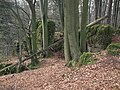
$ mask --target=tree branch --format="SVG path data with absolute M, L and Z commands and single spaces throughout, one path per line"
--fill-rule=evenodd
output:
M 109 17 L 108 16 L 108 15 L 105 16 L 100 18 L 87 25 L 87 27 L 90 27 L 103 20 Z

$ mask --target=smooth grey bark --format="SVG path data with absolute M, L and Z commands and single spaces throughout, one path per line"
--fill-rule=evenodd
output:
M 86 32 L 87 28 L 86 29 L 88 18 L 88 4 L 89 0 L 83 0 L 82 14 L 81 18 L 82 16 L 81 22 L 81 26 L 80 39 L 80 51 L 82 52 L 86 52 L 87 50 L 86 46 L 87 34 Z
M 78 10 L 78 6 L 77 3 L 78 5 L 78 0 L 72 1 L 74 0 L 65 0 L 64 5 L 64 16 L 65 14 L 64 21 L 64 46 L 65 58 L 66 60 L 70 60 L 71 57 L 71 60 L 78 60 L 80 53 L 78 44 L 77 40 L 77 36 L 76 33 L 78 33 L 78 26 L 75 26 L 79 24 L 78 23 L 76 19 L 78 14 L 76 11 Z M 70 54 L 69 52 L 70 50 Z

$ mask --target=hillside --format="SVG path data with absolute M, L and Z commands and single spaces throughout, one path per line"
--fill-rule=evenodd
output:
M 41 68 L 35 70 L 25 71 L 21 73 L 3 76 L 0 77 L 0 90 L 120 90 L 120 62 L 118 57 L 114 57 L 106 55 L 103 54 L 104 52 L 101 53 L 104 55 L 99 54 L 99 59 L 96 64 L 84 66 L 80 67 L 82 68 L 72 69 L 68 68 L 63 65 L 65 65 L 65 61 L 57 58 L 51 58 L 45 59 L 42 63 Z

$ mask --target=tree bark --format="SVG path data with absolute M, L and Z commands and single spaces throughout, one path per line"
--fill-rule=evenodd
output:
M 78 12 L 77 14 L 78 10 L 78 6 L 77 3 L 78 5 L 78 0 L 72 1 L 74 0 L 65 0 L 64 9 L 64 16 L 65 14 L 64 21 L 64 45 L 65 59 L 68 60 L 78 60 L 80 53 L 77 38 L 78 40 L 78 34 L 77 36 L 78 32 L 78 25 L 77 18 Z M 70 50 L 70 54 L 69 52 Z
M 43 36 L 43 49 L 45 49 L 48 45 L 48 33 L 47 24 L 47 20 L 48 6 L 48 0 L 40 0 L 40 7 L 41 11 L 40 9 L 41 13 L 42 26 L 43 32 L 42 31 Z M 46 56 L 48 53 L 49 52 L 46 52 Z
M 33 54 L 37 52 L 37 29 L 36 18 L 35 5 L 35 0 L 33 3 L 33 0 L 32 1 L 28 0 L 25 0 L 28 2 L 31 12 L 31 20 L 32 34 L 31 32 L 32 39 L 31 37 L 32 45 L 32 52 L 31 53 Z M 32 65 L 34 65 L 38 64 L 38 61 L 37 56 L 33 56 L 35 57 L 32 57 L 31 62 Z
M 107 15 L 108 15 L 107 24 L 111 24 L 111 18 L 112 6 L 112 1 L 114 0 L 109 0 L 108 12 Z
M 83 4 L 82 13 L 81 26 L 80 39 L 80 50 L 81 52 L 85 52 L 87 50 L 86 45 L 86 38 L 87 36 L 86 31 L 86 27 L 88 19 L 88 1 L 90 0 L 83 0 Z

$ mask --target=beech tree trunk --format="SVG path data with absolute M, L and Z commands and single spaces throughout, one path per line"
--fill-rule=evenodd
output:
M 82 10 L 82 14 L 81 18 L 82 16 L 81 22 L 81 26 L 80 39 L 80 50 L 81 52 L 85 52 L 87 50 L 86 45 L 86 41 L 87 37 L 86 39 L 87 35 L 86 30 L 87 30 L 86 25 L 87 25 L 88 17 L 88 1 L 90 0 L 83 0 L 83 6 Z
M 78 40 L 78 34 L 77 36 L 78 30 L 78 23 L 77 21 L 78 17 L 77 19 L 78 12 L 77 14 L 78 10 L 78 6 L 79 0 L 74 0 L 76 1 L 72 0 L 65 0 L 64 5 L 64 16 L 65 14 L 64 19 L 64 45 L 65 59 L 68 60 L 78 60 L 79 58 L 80 53 L 77 38 Z
M 48 45 L 48 33 L 47 24 L 47 20 L 48 6 L 48 0 L 40 0 L 40 7 L 41 11 L 40 9 L 41 13 L 42 26 L 43 32 L 42 31 L 43 38 L 43 49 L 45 49 Z M 48 54 L 46 51 L 46 56 Z
M 25 0 L 28 2 L 31 12 L 31 23 L 32 33 L 31 34 L 32 38 L 31 42 L 32 40 L 32 52 L 31 53 L 33 54 L 37 52 L 37 33 L 36 29 L 37 31 L 36 17 L 35 6 L 36 0 L 34 0 L 34 3 L 33 0 Z M 37 64 L 38 64 L 38 60 L 36 54 L 35 56 L 31 58 L 31 63 L 33 66 Z

